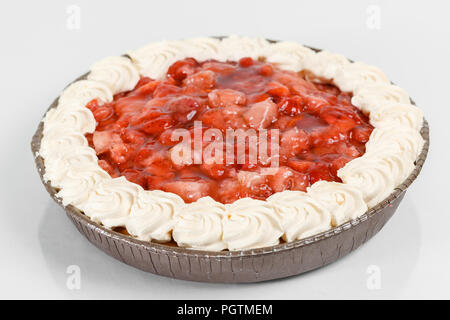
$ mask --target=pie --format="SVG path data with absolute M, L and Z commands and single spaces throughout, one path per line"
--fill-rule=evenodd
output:
M 58 190 L 57 196 L 64 206 L 73 205 L 95 222 L 141 240 L 176 244 L 181 247 L 212 251 L 253 249 L 306 238 L 328 230 L 358 217 L 379 204 L 407 179 L 424 144 L 420 131 L 423 123 L 423 113 L 411 103 L 407 93 L 391 83 L 378 68 L 359 62 L 351 62 L 342 56 L 324 51 L 317 52 L 294 42 L 271 42 L 261 39 L 232 36 L 224 39 L 202 38 L 154 43 L 119 57 L 108 57 L 94 64 L 86 77 L 71 84 L 61 94 L 56 107 L 48 111 L 44 119 L 43 136 L 38 156 L 44 159 L 45 169 L 44 179 Z

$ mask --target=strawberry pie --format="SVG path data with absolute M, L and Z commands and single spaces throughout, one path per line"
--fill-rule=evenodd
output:
M 317 52 L 294 42 L 271 42 L 261 39 L 231 36 L 223 39 L 203 38 L 153 43 L 120 57 L 108 57 L 94 64 L 86 78 L 73 83 L 62 92 L 57 107 L 49 110 L 44 120 L 44 133 L 39 154 L 45 161 L 45 179 L 60 191 L 57 195 L 63 204 L 76 207 L 94 221 L 106 227 L 125 230 L 126 234 L 144 241 L 174 242 L 179 246 L 201 250 L 240 250 L 274 245 L 282 241 L 294 241 L 318 234 L 360 216 L 383 201 L 412 171 L 424 143 L 420 131 L 423 119 L 421 111 L 413 105 L 404 90 L 392 84 L 378 68 L 359 62 L 351 62 L 342 56 L 323 51 Z

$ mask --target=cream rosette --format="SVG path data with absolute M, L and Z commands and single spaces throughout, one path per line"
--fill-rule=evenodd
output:
M 254 38 L 234 36 L 229 37 L 225 38 L 220 42 L 219 48 L 220 56 L 220 60 L 224 61 L 231 60 L 238 60 L 243 57 L 250 57 L 256 59 L 266 56 L 267 51 L 270 47 L 270 43 L 266 39 L 262 38 Z
M 398 152 L 406 156 L 404 157 L 413 162 L 415 161 L 421 152 L 424 144 L 424 140 L 419 131 L 407 127 L 391 126 L 386 127 L 376 128 L 372 132 L 368 141 L 365 146 L 366 148 L 366 153 L 376 154 L 384 151 L 385 150 L 390 150 Z
M 267 199 L 280 217 L 282 227 L 284 231 L 283 239 L 288 242 L 306 238 L 330 229 L 331 225 L 331 215 L 329 210 L 305 192 L 297 191 L 283 191 L 285 192 L 276 193 Z
M 184 202 L 178 195 L 157 190 L 149 191 L 140 190 L 135 202 L 131 209 L 130 215 L 126 223 L 126 227 L 129 233 L 139 239 L 145 241 L 150 241 L 167 242 L 171 240 L 171 232 L 175 223 L 175 216 L 184 206 Z
M 184 247 L 201 250 L 207 250 L 220 251 L 227 248 L 226 244 L 223 239 L 223 229 L 222 222 L 225 215 L 225 206 L 209 197 L 205 197 L 186 205 L 176 216 L 176 222 L 174 226 L 172 236 L 179 246 Z
M 85 136 L 79 131 L 73 131 L 69 129 L 62 127 L 56 127 L 47 132 L 43 137 L 41 141 L 40 155 L 44 158 L 49 158 L 56 159 L 62 156 L 67 153 L 73 153 L 75 149 L 88 146 L 88 142 Z
M 360 216 L 366 212 L 368 208 L 363 198 L 363 194 L 356 188 L 342 183 L 323 181 L 318 181 L 309 188 L 308 189 L 308 194 L 316 201 L 324 206 L 331 214 L 331 222 L 333 226 L 337 226 Z
M 162 42 L 152 43 L 142 48 L 128 52 L 128 54 L 137 67 L 141 75 L 149 77 L 153 79 L 163 79 L 170 65 L 178 60 L 186 57 L 182 49 L 184 45 L 183 45 L 182 41 L 164 41 Z
M 357 107 L 365 113 L 368 114 L 387 105 L 396 104 L 410 104 L 410 99 L 408 95 L 404 90 L 399 87 L 395 85 L 384 83 L 378 83 L 361 87 L 359 87 L 353 94 L 351 102 Z
M 136 67 L 128 57 L 112 56 L 103 59 L 92 65 L 88 76 L 88 80 L 93 80 L 101 83 L 107 86 L 113 94 L 132 90 L 136 85 L 140 78 L 139 72 Z
M 218 60 L 224 60 L 223 55 L 220 48 L 221 40 L 214 38 L 210 38 L 204 37 L 206 38 L 191 38 L 184 41 L 185 46 L 184 47 L 185 53 L 187 57 L 192 57 L 200 61 L 213 59 Z
M 370 85 L 383 83 L 387 84 L 389 81 L 386 76 L 381 70 L 374 66 L 371 66 L 361 62 L 356 62 L 354 63 L 346 64 L 337 71 L 333 81 L 339 88 L 341 91 L 348 92 L 354 92 L 363 87 Z
M 278 66 L 283 69 L 297 72 L 303 70 L 307 61 L 310 57 L 315 55 L 314 51 L 300 44 L 293 42 L 278 42 L 270 45 L 270 48 L 266 49 L 267 50 L 266 57 L 266 61 L 274 64 Z
M 341 68 L 350 63 L 348 59 L 341 55 L 328 52 L 329 51 L 321 51 L 314 54 L 306 54 L 304 61 L 304 69 L 310 71 L 314 76 L 324 80 L 332 80 L 336 75 L 336 74 Z M 315 80 L 314 78 L 311 80 Z
M 85 107 L 91 100 L 96 99 L 100 104 L 109 102 L 113 100 L 113 94 L 109 87 L 102 83 L 97 81 L 89 80 L 80 80 L 73 83 L 66 88 L 62 93 L 59 99 L 58 109 L 61 108 L 65 110 L 66 106 L 72 109 L 74 104 L 79 107 Z
M 78 132 L 83 134 L 88 133 L 94 133 L 96 126 L 96 121 L 92 113 L 89 109 L 84 106 L 78 106 L 76 102 L 72 101 L 73 102 L 58 105 L 58 108 L 53 109 L 48 112 L 45 119 L 44 134 L 48 133 L 56 128 L 64 130 L 70 130 Z
M 412 160 L 408 159 L 408 155 L 400 152 L 400 150 L 388 146 L 382 150 L 377 150 L 373 152 L 366 152 L 363 158 L 369 161 L 374 161 L 379 162 L 381 161 L 387 165 L 391 176 L 394 181 L 394 185 L 397 186 L 403 182 L 408 176 L 414 167 L 414 163 Z
M 130 214 L 135 201 L 139 192 L 142 188 L 136 184 L 130 182 L 123 177 L 119 177 L 111 179 L 100 181 L 92 192 L 87 203 L 84 208 L 85 214 L 91 218 L 94 222 L 98 222 L 109 228 L 120 226 L 124 226 Z
M 97 155 L 93 149 L 87 146 L 80 146 L 69 152 L 62 153 L 60 156 L 54 158 L 52 157 L 46 159 L 46 172 L 43 178 L 47 181 L 51 181 L 52 185 L 56 187 L 61 187 L 61 183 L 69 171 L 76 170 L 87 167 L 92 168 L 99 168 Z
M 226 205 L 227 212 L 223 225 L 223 238 L 229 250 L 237 250 L 264 247 L 279 244 L 279 238 L 284 234 L 280 218 L 270 204 L 266 201 L 257 200 L 248 198 L 244 198 L 238 200 L 231 204 Z
M 61 181 L 61 190 L 57 193 L 57 197 L 61 198 L 63 205 L 66 206 L 70 204 L 82 210 L 84 210 L 89 200 L 90 195 L 101 181 L 110 180 L 111 178 L 108 173 L 98 167 L 92 166 L 82 167 L 74 169 L 69 169 Z
M 391 127 L 393 126 L 409 128 L 419 132 L 422 126 L 423 122 L 423 114 L 421 110 L 415 106 L 411 104 L 391 104 L 379 108 L 371 112 L 369 116 L 371 124 L 376 127 Z
M 364 199 L 369 208 L 374 206 L 383 200 L 393 191 L 396 186 L 395 179 L 393 176 L 392 167 L 390 167 L 389 163 L 380 159 L 365 157 L 357 158 L 347 163 L 343 168 L 339 169 L 337 175 L 341 178 L 343 182 L 361 191 Z

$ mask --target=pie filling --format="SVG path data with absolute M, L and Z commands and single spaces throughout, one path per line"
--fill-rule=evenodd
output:
M 337 170 L 353 159 L 362 156 L 373 128 L 364 114 L 351 104 L 351 94 L 343 92 L 331 84 L 319 84 L 307 80 L 303 74 L 280 69 L 266 62 L 244 57 L 238 61 L 219 62 L 212 60 L 199 62 L 192 58 L 186 58 L 171 65 L 163 81 L 142 77 L 133 90 L 115 95 L 112 102 L 100 105 L 94 99 L 86 106 L 92 111 L 98 124 L 94 133 L 87 135 L 90 146 L 95 149 L 99 159 L 99 165 L 113 177 L 122 176 L 148 190 L 161 190 L 178 194 L 187 202 L 192 202 L 202 197 L 209 196 L 222 203 L 230 203 L 240 198 L 265 199 L 274 193 L 286 190 L 304 190 L 317 181 L 322 180 L 342 182 L 337 176 Z M 231 148 L 235 155 L 218 162 L 205 161 L 205 154 L 197 161 L 179 163 L 172 158 L 174 146 L 181 143 L 181 138 L 173 139 L 177 129 L 186 129 L 194 136 L 194 128 L 200 123 L 200 135 L 204 134 L 200 152 L 213 143 L 223 151 L 223 158 L 227 153 L 229 140 L 205 139 L 206 131 L 214 129 L 225 137 L 230 130 L 242 130 L 256 134 L 253 141 L 242 144 L 235 143 Z M 255 161 L 251 161 L 251 153 L 256 145 L 262 145 L 261 129 L 267 130 L 267 138 L 276 137 L 277 155 L 271 148 L 268 158 L 262 158 L 259 153 Z M 244 159 L 238 159 L 238 146 L 244 149 Z

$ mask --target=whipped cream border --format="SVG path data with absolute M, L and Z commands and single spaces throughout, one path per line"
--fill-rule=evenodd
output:
M 135 238 L 145 241 L 167 242 L 173 239 L 179 246 L 199 250 L 220 251 L 226 249 L 231 251 L 264 247 L 278 244 L 281 238 L 289 242 L 310 237 L 357 218 L 384 200 L 413 170 L 415 162 L 425 142 L 419 133 L 424 119 L 421 110 L 411 104 L 405 91 L 391 83 L 380 69 L 360 62 L 352 63 L 342 56 L 324 51 L 316 52 L 298 43 L 284 41 L 273 43 L 261 38 L 231 36 L 223 39 L 200 38 L 152 43 L 142 48 L 128 52 L 128 57 L 107 57 L 91 66 L 87 79 L 74 82 L 61 93 L 57 107 L 48 111 L 44 119 L 44 129 L 39 154 L 44 160 L 46 171 L 43 179 L 59 190 L 57 196 L 64 206 L 71 205 L 82 211 L 94 221 L 108 228 L 123 227 Z M 306 191 L 285 191 L 274 194 L 264 201 L 247 198 L 225 205 L 207 197 L 187 205 L 177 194 L 157 190 L 148 191 L 122 177 L 112 179 L 98 164 L 95 151 L 89 147 L 84 134 L 95 132 L 96 122 L 91 111 L 84 106 L 95 97 L 101 104 L 112 101 L 114 94 L 134 88 L 141 75 L 158 79 L 163 78 L 172 63 L 186 57 L 193 57 L 199 60 L 214 59 L 221 61 L 236 60 L 244 56 L 261 57 L 283 69 L 295 71 L 308 71 L 314 81 L 330 81 L 343 91 L 353 92 L 352 103 L 368 115 L 371 123 L 375 128 L 371 135 L 364 155 L 348 163 L 337 172 L 343 183 L 320 181 L 309 187 Z

